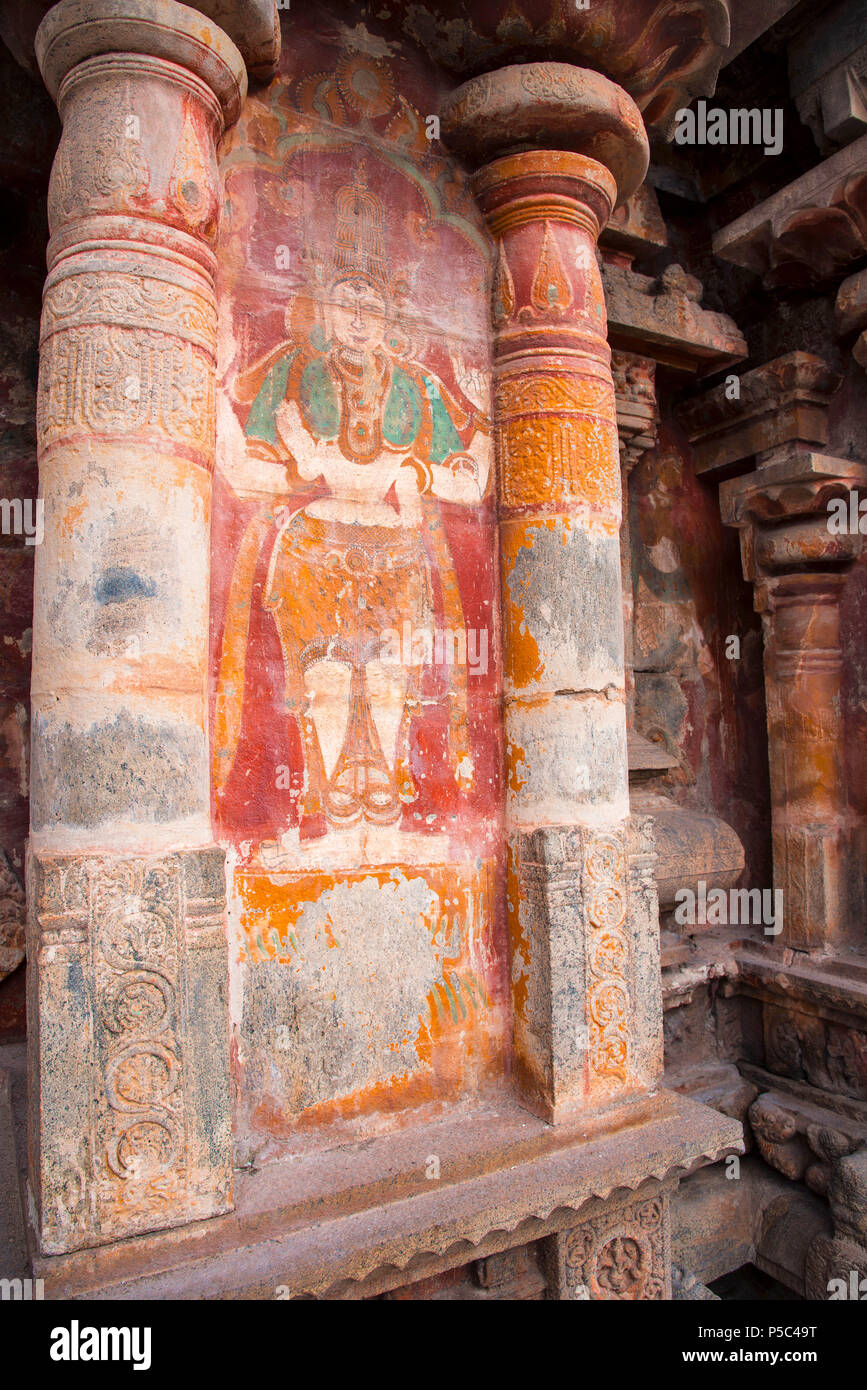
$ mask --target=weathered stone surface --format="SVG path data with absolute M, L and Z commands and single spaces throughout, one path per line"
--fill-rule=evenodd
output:
M 58 102 L 64 128 L 49 188 L 49 270 L 42 317 L 38 419 L 41 494 L 47 523 L 37 562 L 32 695 L 34 711 L 30 892 L 30 1052 L 32 1181 L 41 1247 L 57 1252 L 225 1211 L 231 1200 L 224 850 L 210 846 L 206 697 L 208 638 L 208 537 L 215 426 L 216 313 L 213 252 L 219 213 L 216 144 L 247 90 L 244 63 L 230 39 L 187 7 L 171 3 L 62 0 L 44 20 L 35 43 L 46 83 Z
M 842 380 L 822 359 L 808 352 L 794 352 L 739 376 L 738 395 L 734 396 L 724 383 L 686 403 L 678 412 L 694 446 L 696 471 L 710 474 L 787 444 L 798 443 L 814 447 L 828 444 L 827 412 L 830 400 Z
M 24 890 L 5 853 L 0 850 L 0 980 L 11 974 L 24 959 L 25 951 L 26 902 Z
M 707 892 L 714 888 L 728 888 L 737 882 L 744 868 L 744 849 L 734 830 L 719 817 L 689 811 L 652 792 L 632 793 L 631 803 L 635 809 L 651 817 L 657 858 L 654 873 L 661 910 L 669 911 L 674 907 L 677 892 L 682 889 L 696 891 L 699 880 L 704 881 Z
M 651 1199 L 609 1207 L 603 1216 L 576 1226 L 550 1239 L 549 1246 L 558 1298 L 569 1301 L 657 1301 L 671 1298 L 671 1261 L 667 1193 L 661 1192 Z
M 658 277 L 642 275 L 628 267 L 603 260 L 602 275 L 607 307 L 610 341 L 614 347 L 645 355 L 683 371 L 701 374 L 733 364 L 747 355 L 746 342 L 730 318 L 701 307 L 701 283 L 673 263 Z
M 642 859 L 633 917 L 625 821 L 628 810 L 621 574 L 616 540 L 621 518 L 613 385 L 604 336 L 605 310 L 594 246 L 618 196 L 626 197 L 644 175 L 648 147 L 638 111 L 619 89 L 593 75 L 556 64 L 510 68 L 464 84 L 443 110 L 444 135 L 476 163 L 496 156 L 473 175 L 473 188 L 498 246 L 492 304 L 496 352 L 496 428 L 499 451 L 506 688 L 507 829 L 512 839 L 511 885 L 507 896 L 518 1075 L 529 1104 L 553 1122 L 606 1099 L 654 1084 L 658 1071 L 659 1010 L 655 958 L 646 941 L 655 936 L 656 896 L 648 864 Z M 606 633 L 600 645 L 567 641 L 569 593 L 580 603 L 576 633 L 585 625 Z M 510 155 L 534 131 L 550 148 Z
M 313 1152 L 237 1175 L 235 1212 L 186 1231 L 168 1231 L 119 1242 L 107 1249 L 36 1262 L 35 1271 L 46 1280 L 46 1297 L 90 1296 L 133 1298 L 315 1297 L 344 1300 L 370 1296 L 434 1274 L 470 1258 L 482 1258 L 569 1227 L 578 1219 L 604 1217 L 605 1204 L 653 1199 L 663 1184 L 691 1167 L 740 1150 L 742 1126 L 683 1097 L 660 1095 L 606 1112 L 588 1133 L 586 1116 L 575 1128 L 552 1127 L 514 1106 L 450 1117 L 357 1146 Z M 432 1152 L 440 1158 L 440 1180 L 426 1177 Z
M 715 255 L 760 273 L 770 287 L 801 286 L 819 283 L 846 269 L 867 252 L 867 220 L 864 209 L 867 134 L 862 136 L 717 233 L 712 241 Z
M 623 90 L 594 71 L 554 62 L 511 66 L 469 81 L 454 91 L 442 109 L 443 138 L 453 149 L 476 164 L 539 144 L 550 150 L 569 150 L 596 160 L 608 169 L 617 183 L 617 204 L 633 195 L 644 179 L 650 158 L 647 139 L 639 110 Z
M 863 890 L 862 624 L 867 568 L 857 524 L 832 535 L 823 510 L 867 487 L 858 449 L 866 418 L 860 274 L 841 288 L 834 342 L 828 292 L 771 299 L 751 277 L 708 261 L 711 232 L 811 165 L 810 134 L 791 119 L 790 93 L 824 140 L 850 138 L 859 95 L 844 9 L 829 6 L 812 49 L 803 5 L 724 79 L 719 104 L 786 105 L 782 159 L 751 151 L 655 150 L 654 186 L 626 194 L 647 165 L 642 119 L 665 134 L 679 105 L 713 84 L 729 8 L 738 46 L 786 13 L 786 1 L 563 5 L 442 3 L 282 12 L 283 56 L 272 0 L 179 7 L 170 0 L 62 0 L 43 28 L 39 51 L 65 125 L 47 202 L 51 225 L 38 412 L 43 486 L 34 628 L 32 769 L 29 752 L 29 553 L 6 531 L 11 497 L 31 489 L 35 297 L 11 289 L 17 267 L 40 261 L 40 172 L 56 129 L 32 110 L 1 159 L 0 213 L 32 210 L 0 243 L 0 606 L 0 821 L 13 963 L 19 959 L 22 810 L 31 791 L 31 1247 L 52 1294 L 131 1297 L 650 1298 L 669 1296 L 668 1203 L 679 1213 L 671 1296 L 704 1297 L 707 1282 L 748 1262 L 800 1295 L 863 1247 L 867 989 L 859 937 Z M 762 247 L 789 285 L 855 266 L 861 170 L 846 185 Z M 734 888 L 738 880 L 786 889 L 782 938 L 753 921 L 658 930 L 679 888 Z M 747 352 L 763 366 L 676 411 L 687 373 L 725 372 Z M 21 1030 L 20 969 L 0 985 L 0 1032 Z M 12 0 L 0 22 L 13 47 L 46 7 Z M 749 1160 L 722 1171 L 749 1110 Z M 5 110 L 27 112 L 21 72 Z M 759 671 L 766 624 L 768 718 Z
M 670 133 L 678 106 L 688 105 L 693 95 L 711 92 L 731 33 L 726 0 L 699 0 L 699 4 L 643 3 L 639 0 L 597 0 L 591 10 L 566 5 L 552 12 L 549 6 L 525 3 L 518 7 L 501 0 L 483 12 L 462 0 L 439 0 L 435 6 L 421 6 L 401 0 L 393 7 L 406 33 L 447 70 L 460 73 L 505 62 L 517 44 L 520 52 L 547 57 L 552 51 L 568 61 L 593 65 L 628 91 L 638 104 L 647 124 L 664 136 Z
M 843 335 L 856 331 L 859 335 L 852 348 L 852 355 L 862 368 L 867 369 L 867 298 L 867 272 L 860 271 L 843 281 L 838 291 L 835 308 L 835 320 L 838 332 Z
M 788 57 L 790 87 L 801 118 L 810 128 L 823 154 L 839 145 L 848 143 L 867 132 L 867 46 L 864 42 L 863 15 L 858 4 L 844 0 L 830 8 L 809 35 L 801 33 L 789 46 Z
M 636 821 L 627 833 L 550 829 L 519 837 L 513 847 L 513 875 L 510 891 L 517 936 L 513 937 L 516 1052 L 527 1095 L 546 1118 L 560 1120 L 607 1097 L 655 1085 L 661 1071 L 661 1011 L 658 990 L 657 902 L 653 875 L 653 845 L 645 821 Z

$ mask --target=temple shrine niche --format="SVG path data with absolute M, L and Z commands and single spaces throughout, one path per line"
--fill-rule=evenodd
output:
M 0 418 L 0 1253 L 0 1279 L 41 1280 L 47 1298 L 659 1301 L 832 1299 L 867 1272 L 867 942 L 865 938 L 864 651 L 867 378 L 867 54 L 855 0 L 648 0 L 330 3 L 315 12 L 266 0 L 11 0 L 0 17 Z

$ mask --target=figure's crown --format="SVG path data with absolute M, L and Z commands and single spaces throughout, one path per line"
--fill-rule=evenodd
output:
M 359 164 L 352 181 L 337 190 L 336 199 L 335 243 L 332 261 L 332 276 L 334 280 L 353 275 L 363 276 L 382 293 L 388 293 L 388 274 L 385 246 L 385 204 L 368 186 L 366 166 L 363 159 Z

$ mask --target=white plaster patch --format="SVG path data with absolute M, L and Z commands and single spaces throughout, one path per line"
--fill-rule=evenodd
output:
M 433 941 L 429 924 L 439 909 L 439 896 L 422 878 L 399 878 L 382 884 L 373 878 L 337 885 L 305 907 L 292 932 L 298 947 L 285 971 L 290 1015 L 284 1025 L 291 1036 L 291 1048 L 280 1048 L 293 1075 L 293 1089 L 300 1108 L 404 1075 L 421 1065 L 416 1046 L 420 1020 L 427 1017 L 427 995 L 441 974 L 440 952 Z

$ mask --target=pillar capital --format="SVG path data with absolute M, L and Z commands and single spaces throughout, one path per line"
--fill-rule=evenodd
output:
M 508 155 L 519 156 L 529 150 L 535 153 L 534 173 L 540 183 L 548 176 L 555 184 L 571 168 L 563 154 L 581 155 L 603 166 L 615 185 L 612 199 L 608 180 L 595 176 L 604 188 L 612 209 L 629 198 L 643 182 L 649 163 L 649 146 L 640 111 L 629 94 L 598 72 L 564 63 L 544 62 L 514 65 L 473 78 L 455 90 L 441 111 L 444 141 L 476 167 Z M 501 168 L 499 179 L 523 174 L 521 162 Z M 583 178 L 593 178 L 589 163 L 583 166 Z
M 90 60 L 132 55 L 166 61 L 180 66 L 209 86 L 219 105 L 222 120 L 227 127 L 237 120 L 247 89 L 247 75 L 244 60 L 236 45 L 220 27 L 197 10 L 171 0 L 62 0 L 47 13 L 36 34 L 35 48 L 40 70 L 50 93 L 63 111 L 63 99 L 76 69 Z

